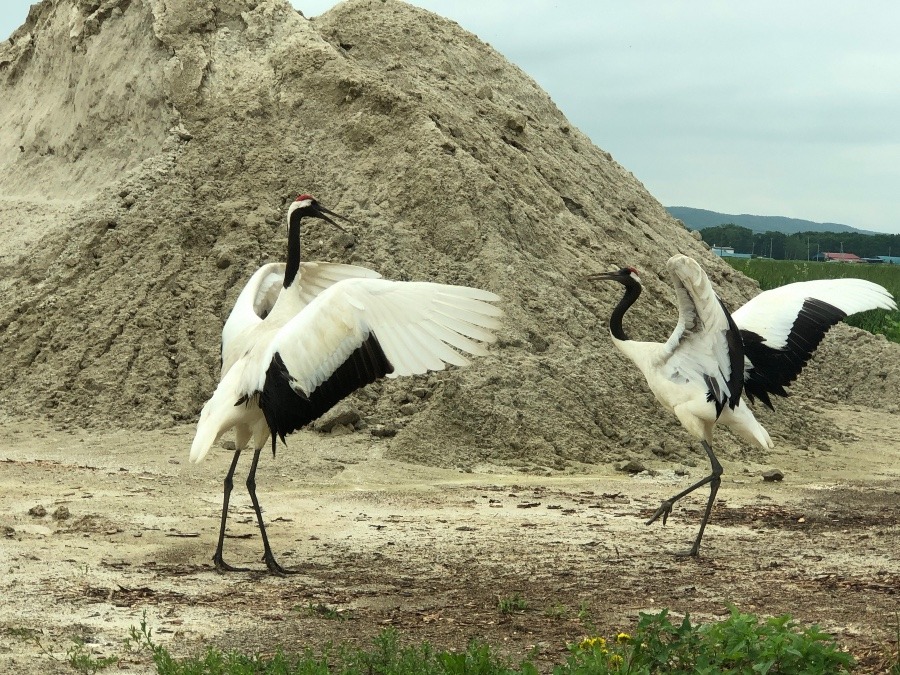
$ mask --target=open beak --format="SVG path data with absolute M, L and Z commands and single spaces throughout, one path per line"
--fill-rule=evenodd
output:
M 621 278 L 621 275 L 619 271 L 612 272 L 608 272 L 596 273 L 590 274 L 585 276 L 585 279 L 593 281 L 596 280 L 617 280 Z
M 309 215 L 315 217 L 325 220 L 343 232 L 347 231 L 342 227 L 329 216 L 332 216 L 346 222 L 352 223 L 353 221 L 346 217 L 336 213 L 317 203 L 316 203 L 311 207 Z

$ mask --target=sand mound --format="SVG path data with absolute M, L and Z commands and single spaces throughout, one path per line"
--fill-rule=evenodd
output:
M 481 285 L 502 295 L 508 319 L 499 344 L 473 368 L 374 386 L 352 398 L 369 428 L 386 429 L 393 456 L 452 467 L 496 463 L 527 468 L 561 468 L 630 456 L 681 453 L 689 438 L 657 405 L 637 374 L 611 346 L 603 324 L 618 296 L 618 288 L 586 285 L 582 274 L 629 264 L 641 269 L 647 291 L 628 319 L 636 338 L 664 340 L 676 320 L 672 293 L 660 270 L 675 251 L 701 259 L 726 301 L 734 307 L 757 292 L 755 285 L 714 258 L 624 169 L 573 127 L 530 78 L 457 24 L 397 1 L 353 0 L 310 22 L 283 0 L 232 0 L 213 4 L 197 0 L 44 0 L 0 51 L 2 146 L 0 153 L 0 212 L 11 226 L 0 246 L 0 347 L 6 367 L 0 374 L 0 405 L 20 415 L 52 415 L 60 424 L 159 426 L 192 419 L 216 384 L 220 327 L 245 279 L 260 263 L 284 257 L 284 210 L 297 191 L 306 191 L 359 222 L 352 237 L 310 222 L 304 241 L 306 258 L 366 264 L 389 277 Z M 850 346 L 828 347 L 794 389 L 879 405 L 895 404 L 898 348 L 846 328 L 838 333 Z M 819 437 L 814 411 L 791 400 L 774 415 L 760 415 L 774 436 L 808 443 Z M 880 369 L 834 386 L 859 353 Z M 722 432 L 723 448 L 739 447 Z

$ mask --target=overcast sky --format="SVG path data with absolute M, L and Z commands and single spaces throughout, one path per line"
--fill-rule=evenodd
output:
M 682 205 L 724 212 L 787 216 L 823 222 L 840 222 L 864 229 L 900 232 L 900 1 L 879 0 L 857 3 L 829 0 L 755 0 L 751 2 L 696 0 L 417 0 L 413 3 L 447 16 L 495 47 L 545 88 L 569 119 L 632 173 L 665 205 Z M 1 0 L 0 39 L 7 37 L 26 17 L 29 0 Z M 291 0 L 307 16 L 316 16 L 335 4 L 332 0 Z

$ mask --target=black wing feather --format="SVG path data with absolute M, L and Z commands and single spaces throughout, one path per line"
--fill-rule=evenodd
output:
M 752 365 L 745 373 L 744 389 L 751 403 L 757 398 L 770 409 L 774 409 L 769 394 L 785 397 L 789 394 L 785 388 L 796 379 L 830 328 L 847 316 L 845 312 L 830 304 L 812 297 L 805 300 L 793 324 L 784 348 L 776 349 L 769 346 L 763 337 L 752 331 L 741 329 L 740 333 L 743 341 L 745 355 Z
M 267 370 L 264 386 L 259 399 L 259 404 L 264 414 L 273 438 L 273 450 L 276 436 L 284 441 L 286 435 L 310 423 L 326 412 L 338 402 L 356 390 L 392 372 L 394 368 L 385 355 L 381 346 L 374 334 L 370 334 L 366 340 L 323 382 L 307 396 L 291 386 L 295 380 L 288 371 L 280 354 L 276 352 Z

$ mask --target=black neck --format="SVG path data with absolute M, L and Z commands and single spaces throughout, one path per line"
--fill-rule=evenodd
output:
M 284 288 L 288 288 L 294 281 L 299 270 L 301 255 L 300 228 L 300 223 L 303 217 L 295 212 L 292 216 L 289 223 L 288 240 L 288 247 L 284 280 L 283 282 Z
M 625 287 L 625 293 L 613 311 L 610 319 L 609 326 L 610 331 L 613 337 L 619 340 L 625 341 L 630 339 L 623 330 L 622 323 L 623 316 L 629 308 L 633 305 L 640 295 L 642 290 L 642 285 L 630 277 L 626 277 L 622 282 Z

